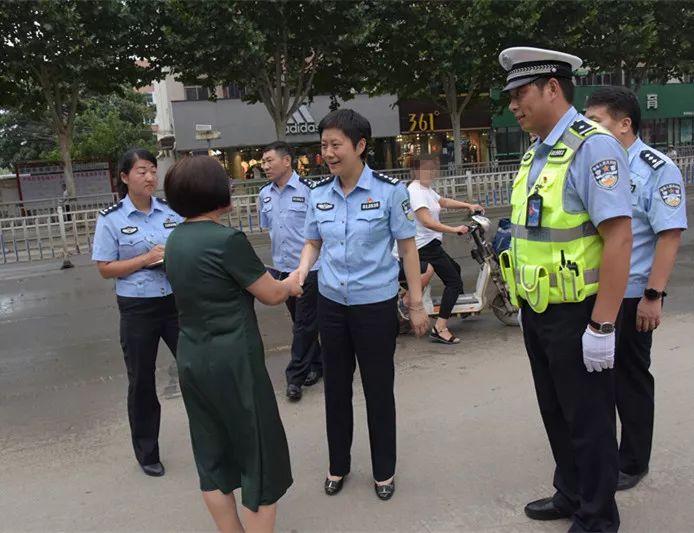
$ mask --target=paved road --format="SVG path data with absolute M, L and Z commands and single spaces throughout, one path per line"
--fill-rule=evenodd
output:
M 199 497 L 184 413 L 170 354 L 161 347 L 158 380 L 163 409 L 162 458 L 169 472 L 162 480 L 143 477 L 132 459 L 125 412 L 126 379 L 117 336 L 117 311 L 110 283 L 100 279 L 86 257 L 78 257 L 74 270 L 58 271 L 54 262 L 0 268 L 0 531 L 209 531 L 213 527 Z M 529 370 L 518 329 L 503 326 L 489 313 L 451 325 L 464 342 L 455 348 L 431 344 L 423 339 L 399 337 L 397 355 L 397 391 L 399 415 L 399 455 L 398 492 L 390 503 L 379 502 L 371 490 L 364 406 L 360 386 L 356 387 L 354 470 L 341 496 L 329 499 L 321 494 L 327 458 L 323 422 L 322 384 L 308 390 L 301 404 L 288 404 L 283 397 L 283 369 L 288 357 L 289 321 L 285 308 L 258 305 L 268 364 L 290 443 L 295 483 L 281 504 L 278 528 L 284 531 L 564 531 L 569 523 L 532 523 L 523 516 L 522 507 L 527 501 L 550 493 L 551 459 L 535 401 Z M 694 368 L 690 326 L 694 323 L 694 233 L 687 232 L 671 287 L 666 320 L 655 339 L 654 365 L 658 386 L 657 428 L 652 472 L 638 489 L 618 495 L 625 531 L 691 531 L 694 514 L 690 501 L 694 490 L 694 417 L 692 409 Z M 465 239 L 451 239 L 445 244 L 464 264 L 466 286 L 471 287 L 475 272 Z M 256 250 L 267 261 L 268 245 L 256 240 Z

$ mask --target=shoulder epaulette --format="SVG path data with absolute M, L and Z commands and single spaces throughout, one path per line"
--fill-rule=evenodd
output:
M 300 182 L 308 187 L 313 190 L 318 187 L 323 186 L 333 181 L 335 177 L 333 176 L 328 176 L 317 180 L 313 180 L 305 177 L 300 177 Z
M 157 201 L 158 201 L 163 204 L 168 205 L 168 201 L 164 199 L 159 197 L 155 197 Z
M 644 150 L 640 152 L 640 158 L 648 164 L 652 169 L 656 170 L 665 164 L 666 164 L 666 161 L 651 150 Z
M 272 181 L 268 180 L 267 182 L 260 187 L 259 192 L 261 191 L 268 186 L 272 184 Z
M 373 171 L 373 177 L 380 180 L 391 184 L 392 185 L 396 185 L 402 181 L 398 178 L 390 176 L 387 175 L 376 171 Z
M 575 121 L 574 121 L 570 128 L 571 129 L 580 135 L 583 135 L 595 129 L 594 125 L 586 121 L 580 119 Z
M 107 208 L 100 210 L 99 213 L 104 216 L 105 216 L 121 208 L 122 206 L 122 201 L 119 202 Z

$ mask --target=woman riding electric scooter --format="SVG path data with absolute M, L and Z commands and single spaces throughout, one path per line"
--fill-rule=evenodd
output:
M 464 234 L 468 232 L 468 228 L 465 224 L 455 227 L 440 223 L 440 212 L 442 208 L 451 209 L 467 209 L 484 213 L 484 208 L 477 204 L 472 204 L 448 198 L 443 198 L 432 189 L 433 182 L 439 170 L 439 158 L 431 155 L 423 155 L 415 161 L 415 180 L 410 183 L 408 190 L 412 209 L 415 214 L 416 230 L 416 242 L 421 262 L 430 264 L 439 278 L 443 281 L 444 286 L 438 318 L 430 333 L 431 341 L 446 344 L 456 344 L 461 341 L 448 330 L 447 323 L 458 297 L 463 291 L 463 284 L 461 276 L 461 269 L 457 262 L 450 257 L 442 247 L 443 233 Z

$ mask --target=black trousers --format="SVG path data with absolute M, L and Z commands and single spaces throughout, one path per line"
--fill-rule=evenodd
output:
M 636 312 L 640 298 L 625 298 L 623 301 L 621 326 L 617 331 L 617 346 L 615 360 L 617 408 L 622 426 L 619 454 L 620 471 L 630 474 L 641 474 L 648 469 L 652 446 L 654 419 L 654 378 L 649 370 L 651 363 L 652 332 L 637 332 L 636 327 Z
M 582 359 L 582 337 L 596 301 L 594 296 L 580 303 L 549 305 L 545 313 L 535 313 L 525 302 L 522 307 L 522 316 L 524 339 L 531 366 L 539 407 L 556 465 L 553 482 L 557 491 L 554 496 L 554 502 L 557 507 L 573 513 L 573 522 L 570 531 L 617 531 L 620 521 L 615 496 L 618 471 L 618 455 L 616 435 L 615 392 L 615 372 L 611 370 L 588 373 Z
M 358 361 L 366 402 L 373 475 L 376 481 L 385 481 L 394 475 L 396 459 L 396 416 L 394 392 L 394 356 L 398 327 L 396 298 L 373 304 L 347 306 L 339 304 L 319 295 L 318 300 L 319 325 L 324 357 L 324 376 L 327 432 L 331 475 L 343 476 L 350 472 L 351 464 L 351 447 L 353 435 L 353 416 L 352 393 L 353 375 Z
M 444 282 L 444 288 L 440 304 L 439 317 L 446 319 L 450 318 L 452 309 L 454 307 L 458 297 L 463 291 L 463 284 L 461 276 L 461 268 L 459 264 L 449 256 L 442 246 L 441 240 L 435 239 L 418 250 L 420 261 L 431 264 L 436 274 Z
M 132 441 L 136 458 L 140 464 L 147 465 L 159 462 L 158 438 L 160 425 L 160 405 L 157 397 L 155 378 L 157 352 L 160 338 L 165 341 L 175 358 L 179 332 L 177 311 L 173 294 L 165 297 L 142 298 L 117 296 L 117 300 L 120 312 L 120 340 L 124 355 L 128 378 L 128 397 L 127 402 Z
M 318 280 L 318 271 L 311 271 L 305 280 L 303 288 L 303 294 L 300 298 L 292 297 L 287 300 L 286 305 L 290 313 L 293 323 L 293 336 L 291 350 L 291 359 L 286 370 L 287 384 L 302 386 L 309 372 L 314 371 L 322 375 L 322 359 L 319 338 L 317 314 Z M 279 279 L 285 279 L 290 273 L 282 273 Z

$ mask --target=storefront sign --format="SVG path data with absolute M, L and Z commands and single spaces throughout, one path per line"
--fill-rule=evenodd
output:
M 435 131 L 439 129 L 436 124 L 436 118 L 440 116 L 439 110 L 427 113 L 409 113 L 408 115 L 409 127 L 408 132 L 413 132 L 417 133 L 420 132 Z
M 301 135 L 318 134 L 318 128 L 316 123 L 309 111 L 306 105 L 301 105 L 288 121 L 286 125 L 286 135 Z
M 400 127 L 401 134 L 412 134 L 450 131 L 452 128 L 450 115 L 430 101 L 424 100 L 401 100 L 398 104 L 399 109 Z M 461 118 L 461 129 L 481 129 L 488 128 L 491 121 L 488 100 L 484 100 L 471 105 L 465 109 Z

